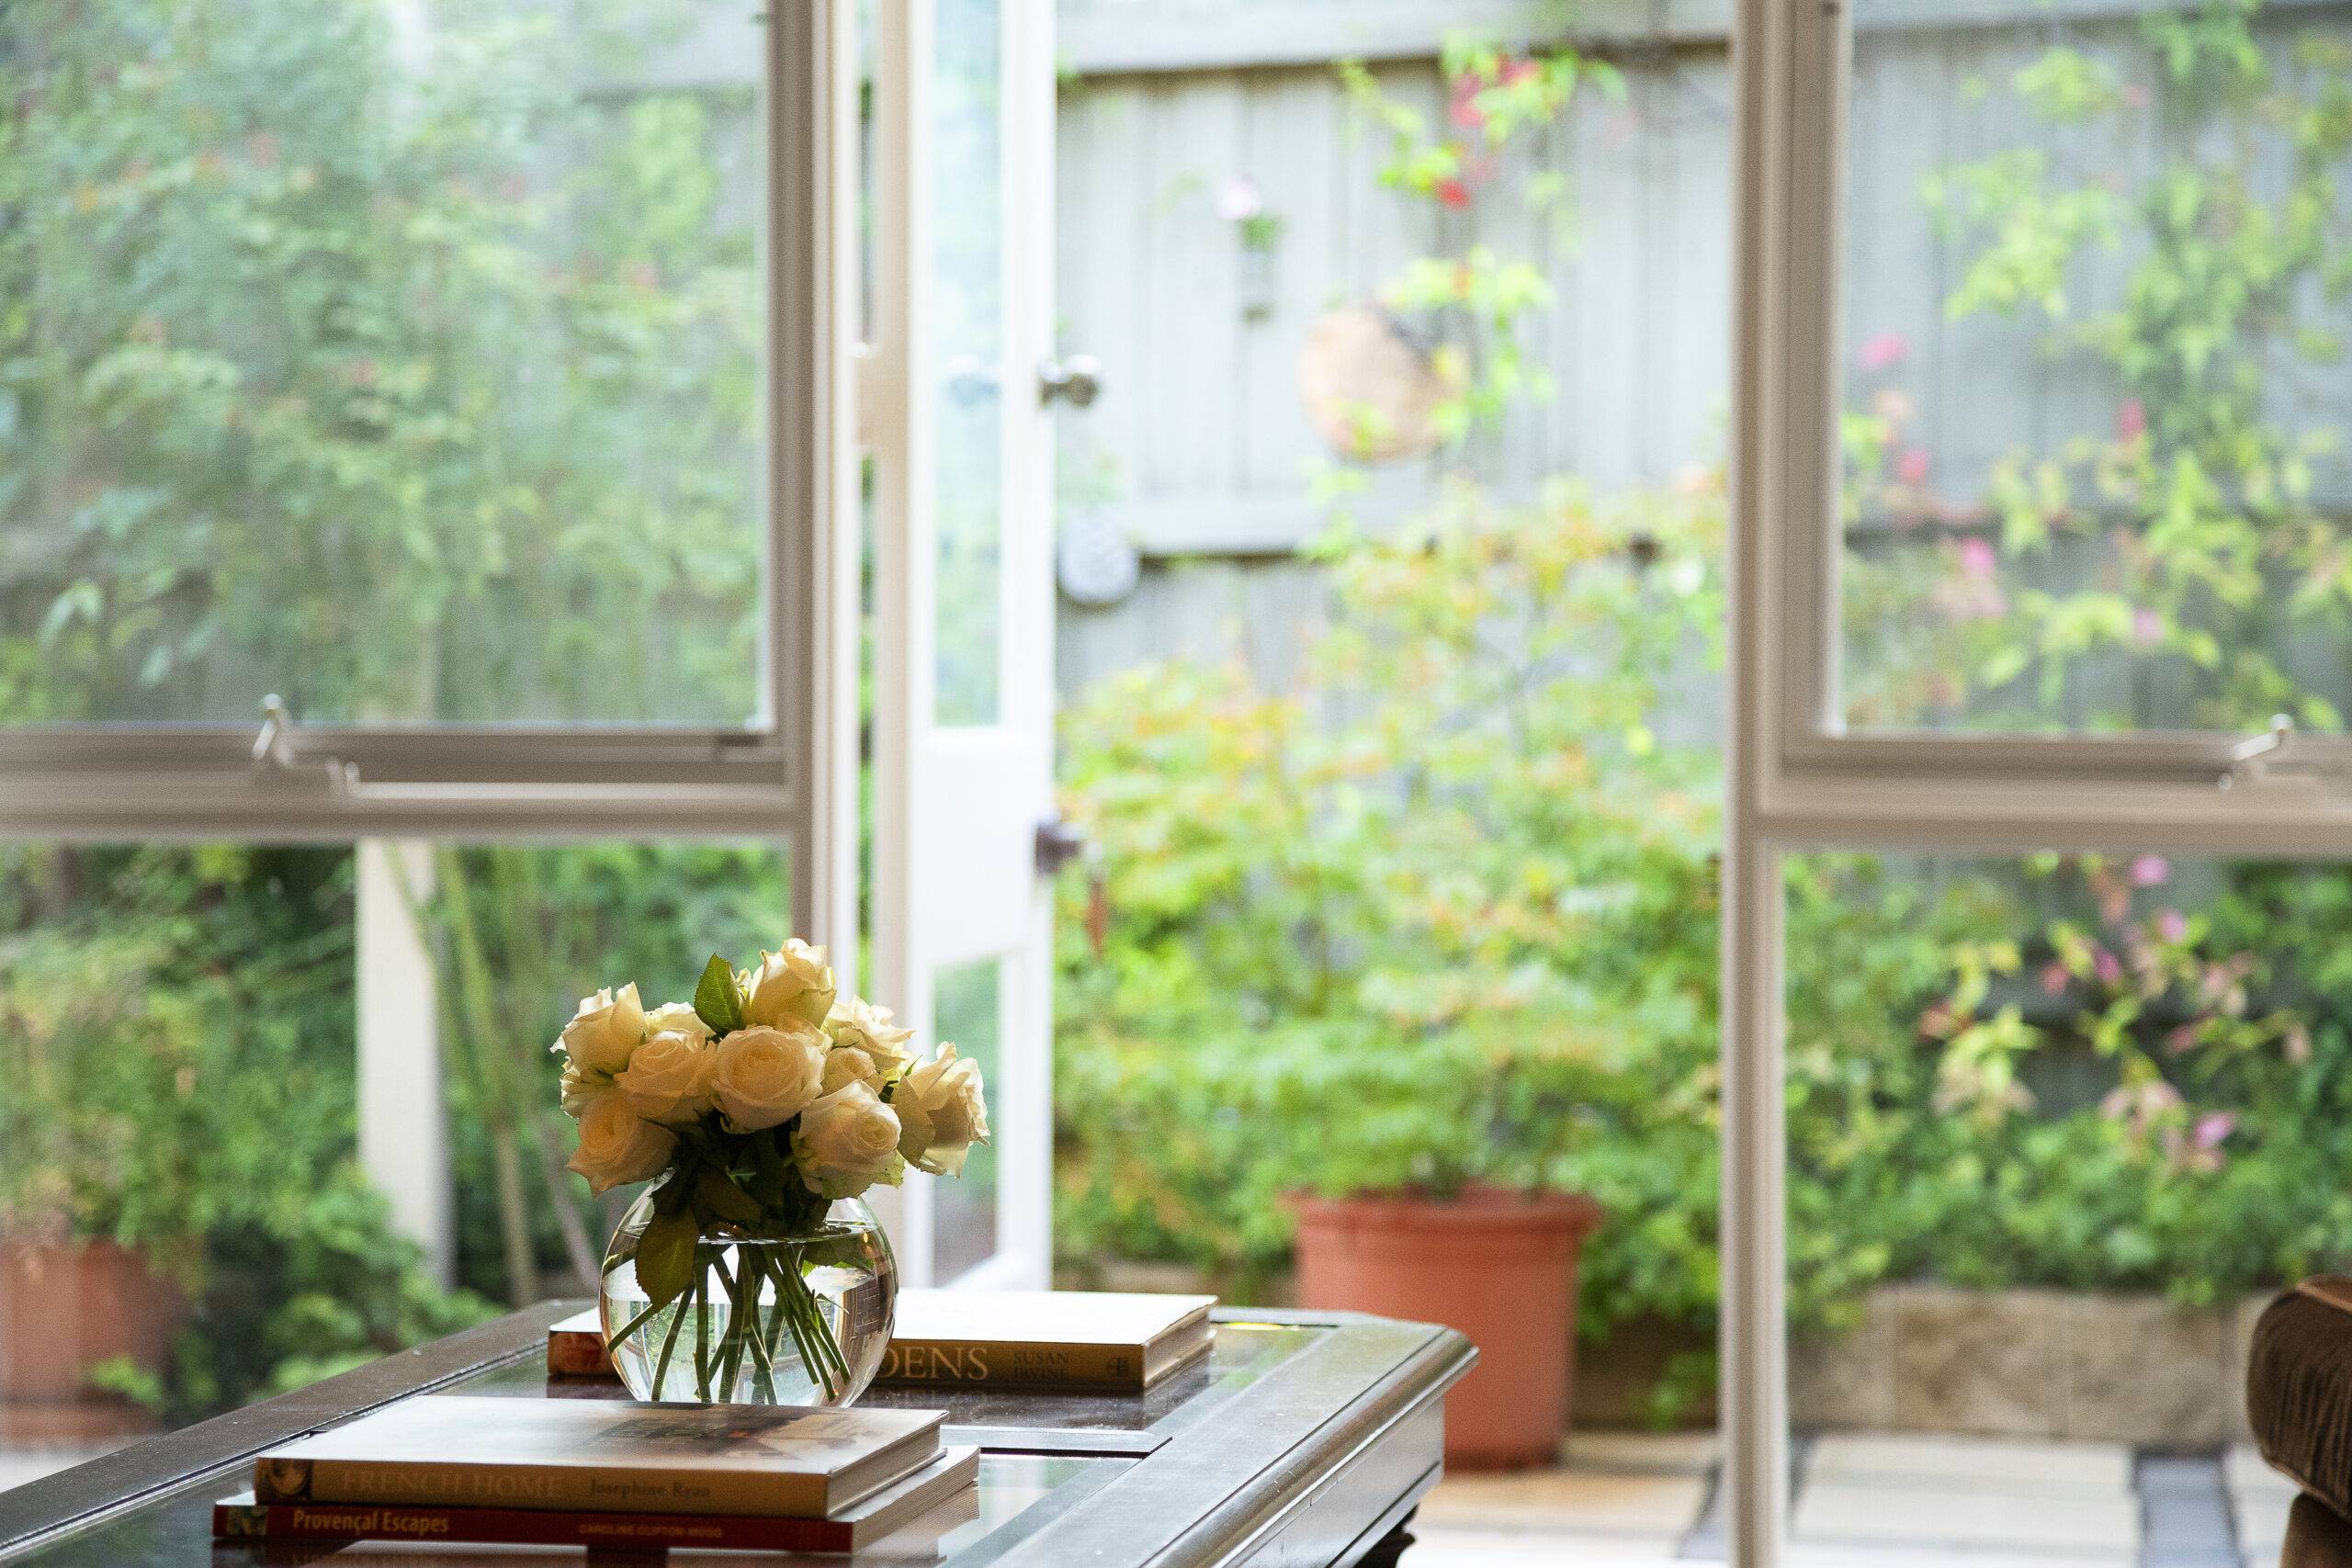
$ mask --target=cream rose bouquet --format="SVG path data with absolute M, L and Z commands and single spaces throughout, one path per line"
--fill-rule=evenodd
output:
M 579 1123 L 579 1145 L 569 1165 L 599 1194 L 620 1184 L 658 1179 L 649 1222 L 629 1259 L 649 1300 L 634 1319 L 607 1334 L 616 1346 L 675 1302 L 652 1382 L 660 1389 L 684 1323 L 695 1319 L 696 1386 L 731 1388 L 745 1366 L 766 1372 L 786 1335 L 830 1401 L 852 1374 L 818 1300 L 775 1247 L 716 1247 L 711 1237 L 787 1241 L 819 1233 L 834 1201 L 857 1197 L 876 1183 L 899 1184 L 909 1166 L 938 1175 L 959 1175 L 971 1146 L 988 1140 L 987 1110 L 978 1066 L 946 1043 L 926 1062 L 908 1050 L 913 1031 L 892 1026 L 890 1010 L 840 993 L 825 951 L 795 938 L 741 973 L 714 954 L 691 1001 L 646 1010 L 633 984 L 584 998 L 552 1050 L 562 1054 L 561 1108 Z

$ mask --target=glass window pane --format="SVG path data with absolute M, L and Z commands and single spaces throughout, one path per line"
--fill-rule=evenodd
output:
M 997 1147 L 1015 1133 L 1004 1123 L 1010 1098 L 999 1081 L 1001 960 L 988 958 L 943 969 L 935 978 L 933 1039 L 956 1044 L 960 1055 L 978 1062 L 991 1111 L 991 1144 L 973 1147 L 959 1178 L 933 1182 L 934 1278 L 944 1283 L 996 1255 L 999 1244 Z
M 2344 1019 L 2352 1006 L 2342 953 L 2352 932 L 2352 871 L 2167 859 L 2145 854 L 1975 862 L 1813 854 L 1789 863 L 1787 1128 L 1792 1406 L 1796 1439 L 1795 1547 L 1891 1561 L 1930 1551 L 1940 1561 L 2271 1562 L 2278 1556 L 2274 1485 L 2244 1443 L 2246 1332 L 2276 1288 L 2352 1259 L 2352 1215 L 2341 1198 L 2352 1163 Z
M 1901 0 L 1860 0 L 1846 181 L 1844 287 L 1843 709 L 1848 723 L 1868 728 L 2027 729 L 2257 728 L 2280 711 L 2311 728 L 2337 729 L 2352 693 L 2346 422 L 2352 387 L 2344 352 L 2352 303 L 2343 286 L 2348 210 L 2336 194 L 2352 153 L 2352 129 L 2336 107 L 2352 85 L 2352 14 L 2335 5 L 2111 7 L 2072 21 L 2036 6 L 1978 7 L 1982 21 L 1926 28 Z
M 672 842 L 539 847 L 415 845 L 359 856 L 346 847 L 0 845 L 0 1487 L 71 1462 L 130 1434 L 209 1416 L 549 1295 L 588 1295 L 621 1190 L 596 1203 L 561 1166 L 571 1147 L 548 1047 L 582 993 L 634 980 L 648 1003 L 684 998 L 712 951 L 743 960 L 785 934 L 789 886 L 781 853 L 764 845 Z M 441 1215 L 451 1270 L 440 1279 L 393 1216 Z M 405 1074 L 440 1125 L 419 1124 L 415 1097 L 377 1098 Z M 421 1174 L 380 1191 L 370 1177 L 397 1168 Z M 434 1183 L 435 1143 L 447 1146 L 447 1174 Z
M 999 672 L 1001 624 L 1000 472 L 1006 381 L 1025 389 L 1027 368 L 1004 364 L 1001 322 L 1001 232 L 999 11 L 994 0 L 942 0 L 937 7 L 933 102 L 933 323 L 939 376 L 933 492 L 937 539 L 936 721 L 944 726 L 995 723 L 1000 712 Z
M 741 721 L 756 708 L 763 293 L 756 277 L 764 179 L 755 7 L 733 4 L 281 0 L 198 6 L 32 0 L 0 9 L 0 71 L 14 107 L 0 158 L 0 720 L 257 719 L 259 698 L 277 691 L 307 720 Z

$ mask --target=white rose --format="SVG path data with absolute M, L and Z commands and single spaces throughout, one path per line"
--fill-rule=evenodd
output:
M 804 1181 L 813 1191 L 829 1198 L 854 1197 L 879 1179 L 889 1179 L 897 1168 L 900 1128 L 898 1117 L 864 1082 L 852 1082 L 809 1105 L 803 1112 L 792 1139 L 793 1156 Z
M 717 1104 L 739 1130 L 751 1131 L 780 1124 L 798 1113 L 820 1094 L 827 1041 L 812 1024 L 797 1021 L 784 1027 L 752 1027 L 730 1032 L 718 1043 L 709 1090 Z
M 837 994 L 834 972 L 826 962 L 826 950 L 792 938 L 778 953 L 763 953 L 761 965 L 738 976 L 745 997 L 744 1019 L 747 1025 L 781 1025 L 794 1018 L 817 1026 L 824 1021 Z
M 866 1053 L 885 1077 L 895 1076 L 912 1061 L 905 1046 L 915 1032 L 891 1026 L 892 1010 L 876 1006 L 856 996 L 839 998 L 825 1021 L 827 1032 L 837 1047 L 853 1047 Z
M 582 1000 L 572 1021 L 565 1026 L 559 1043 L 572 1063 L 590 1073 L 616 1074 L 628 1065 L 630 1055 L 644 1038 L 646 1020 L 634 983 L 615 991 L 607 987 Z
M 867 1053 L 855 1047 L 841 1047 L 831 1051 L 825 1059 L 820 1092 L 829 1095 L 851 1083 L 863 1083 L 878 1093 L 882 1085 L 882 1076 L 874 1060 Z
M 655 1034 L 667 1032 L 683 1033 L 697 1040 L 708 1040 L 713 1032 L 691 1003 L 670 1003 L 650 1010 L 646 1015 L 646 1033 L 649 1039 Z
M 619 1091 L 639 1116 L 652 1122 L 675 1124 L 695 1121 L 711 1108 L 711 1088 L 718 1055 L 706 1035 L 695 1036 L 680 1032 L 662 1032 L 650 1034 L 634 1054 L 628 1066 L 615 1080 Z
M 614 1081 L 608 1076 L 583 1071 L 577 1063 L 567 1061 L 560 1073 L 560 1103 L 563 1113 L 576 1120 L 592 1098 L 611 1089 Z
M 935 1060 L 910 1067 L 899 1082 L 891 1101 L 902 1126 L 900 1151 L 911 1165 L 933 1174 L 959 1175 L 972 1144 L 988 1142 L 987 1111 L 978 1063 L 959 1056 L 953 1043 L 941 1043 Z
M 674 1133 L 640 1118 L 622 1094 L 609 1090 L 594 1095 L 580 1113 L 580 1142 L 567 1168 L 587 1179 L 593 1192 L 600 1194 L 616 1185 L 651 1179 L 669 1166 L 678 1143 Z

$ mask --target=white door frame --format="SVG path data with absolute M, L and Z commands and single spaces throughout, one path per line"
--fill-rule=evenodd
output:
M 2285 860 L 2352 861 L 2352 798 L 2327 785 L 2241 778 L 2224 792 L 2238 736 L 2158 733 L 2129 737 L 1846 734 L 1838 701 L 1838 271 L 1851 18 L 1846 4 L 1737 0 L 1735 39 L 1736 172 L 1735 354 L 1721 1018 L 1724 1085 L 1721 1359 L 1728 1526 L 1735 1563 L 1773 1568 L 1785 1559 L 1788 1501 L 1784 1040 L 1783 854 L 1811 848 L 1908 848 L 1949 854 L 2114 850 Z M 2307 744 L 2330 760 L 2345 755 L 2341 740 Z
M 1053 90 L 1050 6 L 1042 0 L 1005 0 L 1001 9 L 1002 313 L 998 395 L 1001 400 L 998 722 L 986 726 L 936 725 L 935 379 L 928 270 L 935 254 L 931 65 L 937 42 L 932 0 L 879 0 L 875 12 L 874 307 L 864 414 L 874 469 L 876 615 L 873 991 L 926 1035 L 935 1010 L 935 976 L 943 964 L 1002 953 L 998 993 L 999 1074 L 989 1091 L 998 1133 L 998 1252 L 956 1282 L 970 1285 L 1044 1285 L 1050 1272 L 1050 1121 L 1051 889 L 1035 874 L 1032 832 L 1051 802 L 1052 621 L 1050 434 L 1036 403 L 1035 367 L 1050 346 Z M 931 1284 L 936 1247 L 931 1179 L 911 1173 L 889 1220 L 910 1284 Z M 972 832 L 971 795 L 993 794 L 995 809 Z

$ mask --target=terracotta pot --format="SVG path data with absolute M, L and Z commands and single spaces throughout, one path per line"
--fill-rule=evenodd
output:
M 1583 1195 L 1532 1195 L 1474 1189 L 1451 1202 L 1405 1197 L 1296 1200 L 1299 1303 L 1445 1325 L 1464 1333 L 1480 1350 L 1480 1363 L 1446 1397 L 1445 1461 L 1457 1469 L 1499 1469 L 1547 1463 L 1555 1458 L 1566 1421 L 1571 1381 L 1577 1258 L 1583 1239 L 1602 1218 L 1599 1204 Z
M 144 1369 L 161 1371 L 185 1307 L 178 1292 L 156 1276 L 141 1255 L 107 1239 L 76 1245 L 0 1237 L 0 1402 L 57 1404 L 87 1398 L 86 1376 L 90 1367 L 125 1355 Z

